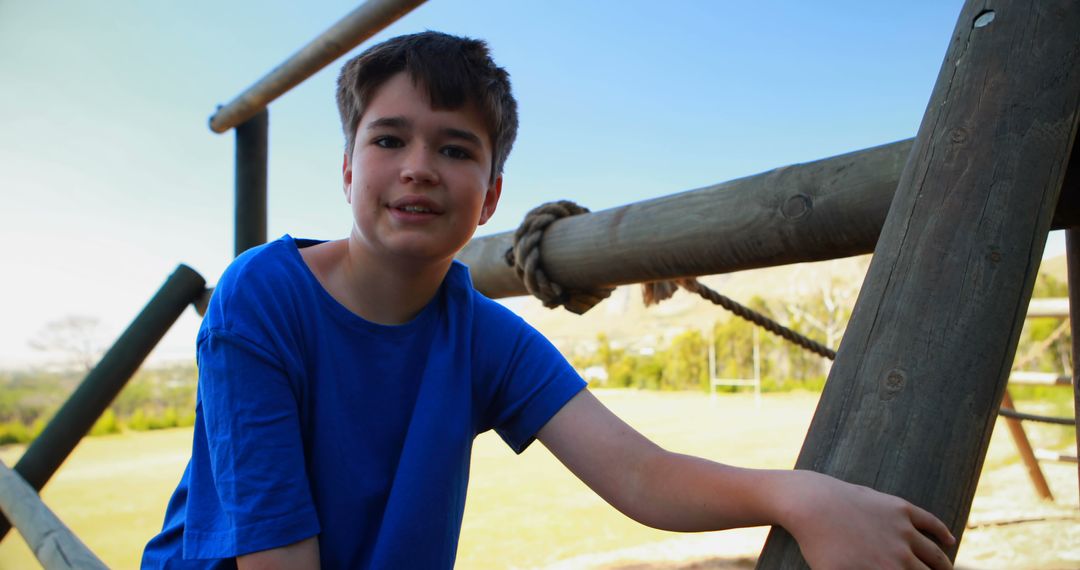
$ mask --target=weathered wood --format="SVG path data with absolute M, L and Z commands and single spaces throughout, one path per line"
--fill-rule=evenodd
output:
M 963 8 L 870 267 L 797 465 L 898 495 L 936 514 L 961 538 L 1014 353 L 1076 132 L 1080 92 L 1080 13 L 1074 0 L 968 0 Z M 774 529 L 759 560 L 759 568 L 806 568 L 795 541 L 781 529 Z
M 8 520 L 12 522 L 45 570 L 62 569 L 103 569 L 107 568 L 56 516 L 41 500 L 37 493 L 15 472 L 0 461 L 0 510 Z
M 1072 307 L 1080 307 L 1080 230 L 1070 228 L 1066 233 L 1066 246 L 1068 285 L 1070 304 L 1070 325 L 1072 336 L 1073 374 L 1072 379 L 1074 395 L 1074 416 L 1077 420 L 1076 429 L 1077 456 L 1080 457 L 1080 314 L 1073 314 Z M 1071 177 L 1075 176 L 1080 177 L 1080 169 L 1074 169 L 1067 174 Z M 1074 143 L 1073 154 L 1074 160 L 1079 153 L 1080 146 Z M 1080 486 L 1080 464 L 1078 464 L 1077 473 L 1078 486 Z
M 209 120 L 211 131 L 222 133 L 252 118 L 274 100 L 381 30 L 388 26 L 425 1 L 423 0 L 368 0 L 340 20 L 227 104 L 219 108 Z
M 851 256 L 872 251 L 912 144 L 910 139 L 818 161 L 785 167 L 704 188 L 556 221 L 547 229 L 541 245 L 544 268 L 553 280 L 571 288 L 585 288 L 595 285 L 613 285 L 716 273 Z M 457 258 L 469 265 L 476 289 L 493 298 L 527 294 L 525 288 L 502 257 L 512 244 L 512 232 L 472 240 Z
M 802 262 L 840 258 L 873 252 L 914 139 L 909 139 L 804 164 L 792 165 L 720 184 L 557 221 L 546 231 L 541 248 L 545 271 L 557 282 L 571 288 L 620 285 L 652 280 L 730 272 Z M 475 287 L 491 298 L 525 295 L 527 291 L 503 257 L 513 242 L 513 231 L 474 239 L 456 256 L 470 267 Z M 1080 222 L 1080 165 L 1074 152 L 1068 184 L 1055 215 L 1053 228 L 1063 228 Z

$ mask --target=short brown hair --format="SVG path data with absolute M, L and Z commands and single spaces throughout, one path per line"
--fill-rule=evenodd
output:
M 338 78 L 336 97 L 346 142 L 346 153 L 351 156 L 355 142 L 356 131 L 366 106 L 378 88 L 393 76 L 404 71 L 422 88 L 426 88 L 433 108 L 455 110 L 469 103 L 475 104 L 487 124 L 493 148 L 491 181 L 500 176 L 515 139 L 518 125 L 517 104 L 512 94 L 508 72 L 494 63 L 485 42 L 432 31 L 395 37 L 372 47 L 345 63 Z

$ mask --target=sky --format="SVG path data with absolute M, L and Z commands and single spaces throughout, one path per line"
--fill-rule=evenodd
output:
M 352 52 L 394 35 L 431 29 L 487 39 L 497 62 L 510 71 L 520 110 L 520 134 L 506 167 L 503 196 L 495 217 L 477 236 L 513 229 L 532 206 L 566 198 L 597 210 L 701 187 L 793 163 L 809 161 L 915 136 L 961 6 L 960 1 L 914 0 L 906 3 L 684 0 L 663 3 L 632 0 L 430 0 Z M 114 0 L 108 2 L 0 0 L 0 211 L 0 364 L 0 368 L 39 363 L 50 357 L 28 346 L 47 324 L 74 315 L 100 319 L 103 342 L 116 338 L 179 263 L 188 264 L 213 284 L 232 258 L 233 133 L 213 134 L 207 127 L 208 116 L 357 6 L 352 2 L 218 1 L 153 2 Z M 330 239 L 346 236 L 352 221 L 341 191 L 342 140 L 333 93 L 339 60 L 270 105 L 269 234 Z M 155 353 L 159 360 L 191 359 L 199 318 L 189 308 Z M 1062 238 L 1053 235 L 1047 251 L 1060 254 Z

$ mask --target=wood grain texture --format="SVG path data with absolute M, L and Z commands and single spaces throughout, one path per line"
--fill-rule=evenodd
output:
M 788 166 L 725 183 L 557 221 L 548 228 L 540 247 L 545 272 L 555 281 L 572 289 L 719 273 L 869 253 L 875 245 L 912 143 L 910 139 L 804 164 Z M 512 245 L 512 232 L 472 240 L 456 257 L 470 266 L 476 289 L 493 298 L 527 294 L 524 287 L 502 256 Z
M 904 497 L 941 517 L 958 538 L 962 535 L 1010 367 L 1075 136 L 1080 98 L 1080 11 L 1073 0 L 969 0 L 964 6 L 857 303 L 797 465 Z M 794 540 L 784 531 L 775 528 L 758 563 L 760 568 L 805 568 Z
M 562 285 L 577 289 L 737 271 L 795 263 L 839 258 L 873 252 L 914 139 L 909 139 L 803 164 L 791 165 L 736 180 L 554 222 L 541 242 L 543 264 L 549 275 Z M 456 257 L 470 266 L 475 287 L 489 297 L 498 298 L 528 294 L 524 286 L 504 260 L 504 254 L 513 244 L 513 231 L 472 240 Z M 1080 224 L 1080 153 L 1075 150 L 1053 223 L 1055 229 Z
M 1068 229 L 1066 233 L 1066 246 L 1070 309 L 1070 325 L 1072 336 L 1073 370 L 1071 379 L 1074 397 L 1074 418 L 1080 418 L 1080 366 L 1075 365 L 1080 361 L 1080 319 L 1080 287 L 1080 229 Z M 1080 421 L 1076 421 L 1076 427 L 1077 457 L 1080 457 Z M 1080 461 L 1077 465 L 1078 475 L 1078 485 L 1080 485 Z M 1077 154 L 1077 146 L 1074 141 L 1074 159 Z M 1078 171 L 1072 170 L 1070 176 Z

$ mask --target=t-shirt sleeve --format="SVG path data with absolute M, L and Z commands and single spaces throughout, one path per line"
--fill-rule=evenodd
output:
M 201 335 L 198 345 L 199 393 L 184 540 L 184 557 L 190 559 L 227 558 L 286 545 L 318 534 L 320 529 L 307 478 L 296 395 L 290 386 L 287 373 L 273 355 L 245 338 L 225 330 L 211 330 Z
M 491 406 L 493 427 L 503 440 L 517 453 L 521 453 L 534 441 L 536 434 L 568 401 L 586 386 L 580 376 L 553 345 L 542 335 L 518 317 L 512 316 L 506 319 L 499 328 L 490 330 L 484 344 L 489 354 L 500 353 L 506 357 L 497 369 L 498 383 Z

